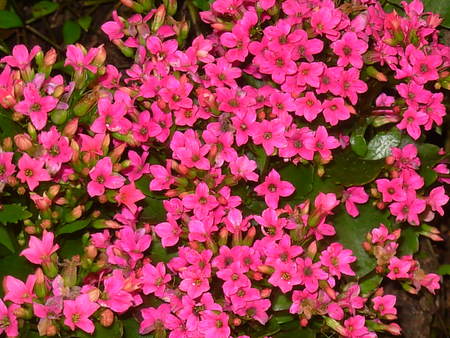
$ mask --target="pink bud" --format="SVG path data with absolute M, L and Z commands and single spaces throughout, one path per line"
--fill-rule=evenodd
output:
M 27 134 L 18 134 L 14 136 L 14 142 L 19 149 L 23 151 L 27 151 L 31 149 L 33 145 L 32 142 L 31 137 Z

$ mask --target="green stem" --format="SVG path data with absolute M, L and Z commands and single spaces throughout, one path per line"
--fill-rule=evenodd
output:
M 52 40 L 48 38 L 44 35 L 34 28 L 32 26 L 26 25 L 25 27 L 26 29 L 40 38 L 50 44 L 56 49 L 60 51 L 63 51 L 63 48 L 57 44 L 57 43 Z

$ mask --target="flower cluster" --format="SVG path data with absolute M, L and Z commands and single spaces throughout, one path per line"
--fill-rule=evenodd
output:
M 383 294 L 382 279 L 399 280 L 406 291 L 417 294 L 422 286 L 434 294 L 439 287 L 439 275 L 424 272 L 412 254 L 396 257 L 402 227 L 415 226 L 416 234 L 440 241 L 438 228 L 427 225 L 449 200 L 445 190 L 449 172 L 444 151 L 423 142 L 422 133 L 442 124 L 445 114 L 443 89 L 447 89 L 450 48 L 438 42 L 439 16 L 425 12 L 419 0 L 403 4 L 406 16 L 385 12 L 378 1 L 358 1 L 337 6 L 331 0 L 216 0 L 199 17 L 212 28 L 209 36 L 197 35 L 188 44 L 188 23 L 173 19 L 177 1 L 166 1 L 154 10 L 147 1 L 126 1 L 122 3 L 139 13 L 126 18 L 113 11 L 113 20 L 101 25 L 111 41 L 134 62 L 123 72 L 107 63 L 104 46 L 87 49 L 80 45 L 68 45 L 64 64 L 70 76 L 55 74 L 56 52 L 16 45 L 11 55 L 2 57 L 0 79 L 0 116 L 10 122 L 11 132 L 0 136 L 0 189 L 5 196 L 5 208 L 21 209 L 21 214 L 1 222 L 24 224 L 21 229 L 14 228 L 20 255 L 37 267 L 24 281 L 9 274 L 4 280 L 4 296 L 0 303 L 0 331 L 11 337 L 20 336 L 20 329 L 36 330 L 42 336 L 68 335 L 108 328 L 116 336 L 127 327 L 158 337 L 241 337 L 270 335 L 291 330 L 310 330 L 316 324 L 346 337 L 376 337 L 376 331 L 399 335 L 395 295 Z M 362 127 L 378 135 L 398 136 L 378 158 L 356 157 L 355 134 Z M 369 211 L 385 219 L 383 226 L 374 216 L 359 243 L 344 241 L 346 224 L 359 221 Z M 359 165 L 353 161 L 367 162 L 378 171 L 342 179 L 349 167 Z M 380 279 L 373 288 L 364 285 L 371 273 Z M 370 255 L 372 270 L 365 267 L 363 246 Z

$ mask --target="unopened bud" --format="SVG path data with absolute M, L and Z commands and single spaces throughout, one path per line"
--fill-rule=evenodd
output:
M 70 120 L 69 120 L 65 126 L 62 132 L 62 135 L 68 137 L 69 139 L 73 137 L 75 134 L 78 128 L 78 124 L 79 120 L 78 118 L 74 118 Z
M 27 151 L 31 149 L 33 145 L 32 142 L 31 137 L 27 134 L 18 134 L 14 136 L 14 142 L 18 149 L 19 149 L 22 151 Z
M 159 28 L 163 25 L 165 19 L 166 13 L 166 9 L 164 5 L 160 5 L 157 10 L 153 18 L 153 23 L 152 21 L 151 28 L 152 32 L 157 32 Z
M 114 321 L 114 314 L 110 309 L 106 309 L 102 311 L 100 315 L 100 324 L 104 327 L 108 327 L 112 325 Z

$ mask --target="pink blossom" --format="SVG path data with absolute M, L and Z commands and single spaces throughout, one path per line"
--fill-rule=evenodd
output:
M 275 271 L 268 280 L 268 282 L 275 286 L 279 287 L 283 293 L 290 292 L 295 285 L 303 284 L 302 275 L 297 270 L 297 265 L 292 262 L 288 263 L 279 262 L 275 262 L 274 267 Z
M 9 177 L 12 176 L 15 171 L 16 166 L 12 163 L 12 159 L 14 154 L 13 152 L 1 152 L 0 150 L 0 183 L 2 182 L 6 182 Z
M 320 101 L 315 97 L 314 92 L 308 91 L 303 97 L 299 98 L 295 101 L 297 110 L 296 108 L 295 114 L 299 116 L 303 116 L 308 122 L 315 120 L 318 115 L 322 110 L 322 105 Z
M 125 290 L 126 285 L 126 281 L 122 273 L 122 271 L 117 269 L 113 271 L 112 276 L 111 276 L 103 281 L 104 286 L 104 290 L 99 300 L 98 301 L 100 305 L 107 307 L 114 311 L 119 313 L 124 312 L 130 308 L 133 303 L 133 298 L 131 294 Z
M 30 274 L 27 278 L 26 283 L 24 283 L 20 280 L 12 276 L 6 276 L 3 282 L 5 294 L 4 301 L 9 300 L 17 304 L 33 303 L 33 298 L 36 297 L 33 290 L 35 284 L 36 278 L 35 274 Z
M 395 202 L 389 205 L 389 208 L 392 214 L 392 215 L 396 216 L 396 221 L 408 221 L 409 224 L 414 225 L 420 225 L 420 221 L 418 216 L 425 210 L 426 206 L 426 200 L 419 198 L 417 198 L 415 192 L 408 192 L 407 196 L 405 201 Z
M 296 261 L 298 268 L 298 275 L 303 285 L 305 285 L 305 289 L 310 292 L 314 292 L 318 289 L 319 285 L 319 280 L 324 280 L 328 278 L 328 274 L 321 269 L 321 262 L 312 263 L 312 259 L 308 257 L 304 259 L 302 258 L 297 258 Z
M 270 173 L 265 177 L 265 181 L 261 184 L 255 187 L 255 192 L 260 196 L 264 196 L 265 202 L 269 207 L 274 209 L 278 207 L 279 199 L 281 197 L 286 197 L 291 195 L 295 191 L 295 187 L 291 183 L 287 181 L 282 181 L 280 176 L 278 172 L 273 168 Z
M 338 66 L 344 67 L 350 64 L 357 68 L 362 68 L 363 64 L 362 56 L 364 52 L 368 49 L 368 45 L 365 41 L 358 39 L 356 33 L 352 32 L 347 32 L 343 34 L 340 40 L 334 42 L 330 45 L 335 54 L 339 56 L 338 63 L 337 61 Z
M 93 73 L 97 73 L 97 67 L 91 64 L 93 61 L 98 52 L 99 52 L 100 48 L 91 48 L 87 51 L 79 45 L 67 45 L 66 50 L 66 60 L 64 64 L 66 66 L 68 65 L 73 67 L 76 72 L 82 72 L 85 68 Z
M 355 272 L 351 269 L 350 264 L 356 261 L 356 257 L 352 255 L 352 251 L 344 248 L 340 243 L 333 243 L 328 246 L 328 248 L 321 253 L 320 260 L 323 266 L 327 267 L 330 274 L 337 276 L 339 280 L 341 277 L 341 273 L 347 275 L 354 276 Z
M 256 161 L 250 160 L 244 155 L 239 157 L 229 163 L 231 173 L 236 177 L 251 181 L 258 181 L 259 175 L 254 172 L 257 167 Z
M 156 308 L 151 307 L 142 309 L 141 313 L 143 320 L 140 324 L 139 333 L 142 334 L 147 334 L 155 330 L 159 331 L 167 329 L 174 330 L 181 326 L 181 322 L 178 318 L 171 314 L 170 304 L 163 304 Z
M 18 323 L 17 318 L 15 314 L 16 310 L 20 308 L 20 306 L 15 304 L 11 304 L 7 308 L 2 299 L 0 299 L 0 321 L 2 324 L 0 327 L 0 334 L 5 332 L 8 337 L 19 337 Z
M 346 120 L 350 118 L 350 112 L 346 106 L 344 101 L 341 97 L 337 97 L 330 100 L 325 100 L 322 104 L 323 114 L 326 122 L 330 123 L 333 126 L 337 125 L 339 121 Z
M 373 298 L 372 301 L 374 305 L 374 309 L 379 312 L 382 316 L 390 315 L 394 315 L 394 317 L 397 313 L 397 311 L 395 307 L 394 308 L 396 301 L 396 296 L 392 295 L 387 295 L 383 296 L 378 296 Z
M 47 232 L 45 229 L 41 240 L 34 236 L 30 236 L 29 244 L 28 248 L 23 250 L 20 255 L 25 257 L 31 262 L 38 265 L 50 263 L 50 256 L 59 249 L 59 244 L 53 244 L 54 238 L 54 234 L 51 232 Z
M 429 206 L 430 206 L 432 210 L 437 212 L 442 216 L 444 215 L 444 211 L 442 207 L 443 205 L 447 204 L 447 203 L 449 199 L 448 195 L 446 195 L 445 190 L 443 186 L 439 186 L 431 190 L 430 194 L 426 201 Z
M 387 275 L 387 277 L 393 280 L 398 279 L 405 278 L 409 278 L 410 274 L 409 273 L 412 267 L 412 263 L 410 259 L 406 256 L 400 259 L 396 257 L 392 257 L 389 262 L 388 268 L 389 272 Z
M 96 303 L 92 302 L 87 294 L 82 294 L 74 300 L 64 300 L 64 307 L 63 312 L 65 317 L 64 324 L 68 326 L 73 332 L 77 327 L 86 332 L 91 334 L 94 332 L 95 328 L 94 324 L 89 318 L 93 313 L 97 311 L 100 306 Z
M 275 148 L 281 148 L 286 146 L 287 144 L 284 134 L 285 130 L 285 127 L 281 120 L 277 119 L 267 121 L 269 120 L 263 120 L 262 122 L 253 124 L 251 132 L 251 135 L 255 144 L 262 144 L 263 147 L 267 155 L 269 156 L 273 154 Z
M 203 313 L 202 319 L 199 324 L 199 331 L 203 333 L 205 337 L 228 338 L 231 331 L 228 325 L 228 320 L 229 318 L 227 314 L 223 312 L 219 313 L 212 311 L 208 310 Z
M 346 190 L 343 195 L 343 201 L 345 201 L 345 206 L 347 213 L 353 217 L 357 217 L 359 214 L 359 212 L 355 204 L 357 203 L 359 204 L 363 204 L 367 202 L 369 198 L 369 195 L 364 191 L 364 187 L 351 187 L 347 189 Z
M 193 298 L 197 298 L 205 292 L 207 292 L 210 288 L 208 278 L 202 275 L 200 271 L 191 269 L 192 270 L 187 270 L 182 273 L 182 280 L 179 285 L 179 289 L 186 292 L 189 296 Z
M 31 62 L 35 56 L 42 49 L 38 46 L 34 46 L 29 53 L 26 46 L 22 44 L 13 46 L 12 55 L 3 57 L 0 61 L 2 63 L 6 62 L 9 66 L 19 68 L 20 70 L 24 70 L 30 66 Z
M 352 338 L 367 337 L 376 337 L 375 333 L 371 336 L 368 330 L 365 326 L 365 317 L 360 315 L 358 315 L 349 318 L 344 321 L 344 326 L 343 335 L 346 337 Z
M 202 182 L 197 185 L 194 194 L 190 194 L 185 196 L 182 200 L 184 207 L 188 209 L 194 210 L 194 214 L 198 217 L 203 218 L 213 209 L 219 205 L 215 196 L 209 194 L 209 189 L 207 183 Z
M 137 207 L 135 203 L 145 198 L 145 195 L 138 189 L 136 187 L 134 182 L 131 182 L 130 184 L 122 186 L 119 191 L 119 193 L 115 196 L 115 200 L 117 201 L 119 205 L 124 204 L 132 213 L 136 213 L 137 211 Z
M 56 107 L 58 100 L 51 96 L 41 96 L 39 91 L 33 83 L 29 83 L 23 90 L 24 100 L 17 103 L 14 107 L 15 110 L 21 113 L 30 117 L 31 121 L 36 129 L 40 130 L 44 128 L 47 122 L 48 114 L 51 111 Z
M 117 189 L 123 186 L 125 180 L 122 176 L 117 174 L 113 174 L 112 169 L 113 169 L 112 162 L 110 157 L 106 157 L 99 160 L 95 166 L 90 170 L 89 175 L 91 179 L 87 186 L 87 191 L 91 197 L 98 196 L 104 194 L 106 188 L 113 189 Z
M 143 273 L 143 290 L 144 294 L 148 294 L 153 293 L 158 297 L 163 297 L 166 288 L 166 284 L 172 279 L 170 275 L 166 273 L 166 269 L 164 263 L 160 262 L 154 266 L 151 264 L 145 264 L 142 269 Z

